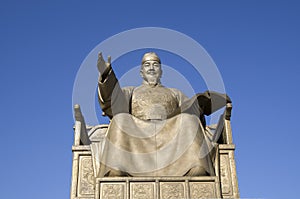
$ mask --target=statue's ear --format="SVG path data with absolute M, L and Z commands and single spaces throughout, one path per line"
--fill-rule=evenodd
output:
M 143 79 L 144 77 L 142 70 L 140 70 L 140 75 Z

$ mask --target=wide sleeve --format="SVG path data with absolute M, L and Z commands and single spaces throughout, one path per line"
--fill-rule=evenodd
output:
M 195 94 L 195 96 L 197 99 L 199 106 L 202 110 L 205 115 L 209 115 L 213 113 L 223 107 L 226 106 L 227 103 L 231 103 L 232 102 L 228 95 L 212 91 L 205 91 L 207 92 Z
M 178 114 L 183 113 L 193 114 L 199 117 L 203 126 L 206 126 L 205 116 L 203 115 L 209 115 L 221 108 L 225 106 L 227 103 L 231 103 L 231 99 L 225 94 L 221 94 L 221 93 L 211 91 L 207 91 L 203 93 L 199 93 L 195 95 L 191 98 L 189 99 L 185 96 L 179 91 L 176 91 L 177 96 L 179 100 L 179 107 L 168 117 L 173 117 L 173 116 Z
M 178 107 L 173 113 L 168 116 L 169 118 L 174 116 L 178 114 L 185 113 L 196 115 L 198 117 L 199 117 L 204 127 L 205 125 L 205 120 L 202 109 L 199 106 L 196 95 L 191 98 L 189 98 L 180 91 L 176 89 L 171 89 L 172 91 L 175 95 L 178 101 Z
M 98 85 L 98 97 L 99 103 L 104 114 L 105 115 L 109 116 L 111 118 L 115 115 L 119 113 L 129 113 L 129 101 L 120 87 L 118 80 L 112 68 L 110 67 L 108 71 L 99 76 Z

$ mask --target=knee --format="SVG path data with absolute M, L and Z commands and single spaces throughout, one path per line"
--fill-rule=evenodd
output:
M 104 176 L 107 177 L 120 177 L 131 176 L 127 173 L 119 170 L 112 169 Z
M 204 168 L 201 166 L 197 166 L 192 168 L 184 175 L 187 176 L 207 176 L 209 175 L 205 168 Z

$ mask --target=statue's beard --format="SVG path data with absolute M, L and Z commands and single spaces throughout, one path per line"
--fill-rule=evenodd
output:
M 160 83 L 160 78 L 155 75 L 154 76 L 152 75 L 147 75 L 147 77 L 145 79 L 150 86 L 155 86 Z
M 154 86 L 158 84 L 159 83 L 158 78 L 150 78 L 149 77 L 148 82 L 150 86 Z

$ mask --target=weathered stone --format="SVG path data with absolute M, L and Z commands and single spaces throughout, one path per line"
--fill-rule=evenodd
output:
M 196 143 L 209 142 L 211 147 L 204 157 L 209 158 L 212 164 L 210 171 L 203 167 L 202 163 L 194 167 L 186 167 L 191 170 L 181 169 L 185 166 L 194 161 L 189 155 L 185 156 L 184 160 L 178 164 L 173 168 L 167 166 L 166 171 L 161 172 L 155 169 L 153 173 L 134 173 L 133 177 L 124 171 L 125 165 L 121 165 L 112 175 L 102 175 L 99 168 L 102 163 L 101 158 L 108 154 L 105 147 L 109 139 L 110 133 L 115 133 L 116 128 L 112 127 L 113 121 L 108 125 L 86 126 L 79 104 L 75 106 L 75 129 L 74 144 L 72 148 L 73 154 L 72 181 L 70 199 L 161 199 L 184 198 L 188 199 L 197 198 L 239 198 L 239 194 L 237 180 L 234 156 L 235 147 L 232 140 L 232 136 L 230 120 L 232 106 L 227 99 L 225 95 L 220 95 L 212 93 L 206 93 L 209 97 L 202 95 L 196 95 L 194 99 L 185 104 L 184 101 L 176 101 L 173 95 L 175 91 L 162 89 L 152 90 L 148 94 L 148 89 L 142 88 L 126 100 L 119 98 L 116 103 L 124 103 L 127 101 L 132 101 L 131 112 L 127 112 L 144 121 L 136 122 L 143 123 L 141 130 L 144 131 L 149 125 L 144 125 L 148 122 L 155 129 L 161 125 L 169 132 L 176 126 L 177 130 L 184 128 L 185 133 L 190 134 L 188 128 L 195 124 L 201 129 L 196 135 L 200 135 L 204 136 L 208 131 L 205 127 L 205 121 L 203 112 L 209 114 L 218 108 L 208 103 L 209 100 L 216 101 L 223 98 L 227 102 L 225 111 L 218 123 L 213 129 L 215 134 L 200 138 Z M 161 75 L 160 60 L 156 54 L 144 56 L 142 63 L 143 67 L 141 73 L 148 86 L 154 87 L 161 83 L 159 79 Z M 187 117 L 183 124 L 178 126 L 177 122 L 170 123 L 164 122 L 179 114 L 184 113 L 195 115 L 194 108 L 198 109 L 201 121 L 197 118 L 198 123 L 193 122 L 191 117 Z M 103 82 L 111 73 L 110 58 L 106 63 L 100 54 L 98 62 L 98 68 L 101 75 L 99 80 Z M 155 136 L 155 151 L 165 143 L 168 143 L 168 139 L 172 138 L 172 133 L 167 136 Z M 140 165 L 141 159 L 132 163 L 130 159 L 122 161 L 122 163 L 131 163 L 130 168 L 139 165 L 147 166 L 147 159 Z M 144 152 L 150 149 L 150 153 L 153 146 L 143 145 L 138 143 L 136 146 L 140 151 Z M 128 141 L 116 140 L 130 150 L 134 143 Z M 99 97 L 102 104 L 109 100 L 102 100 L 112 94 L 104 92 Z M 105 104 L 102 105 L 103 110 L 111 117 L 115 116 L 112 110 L 108 110 Z M 164 156 L 159 157 L 155 155 L 154 162 L 156 164 L 168 157 Z M 173 175 L 180 169 L 190 175 Z M 122 158 L 120 154 L 111 154 L 107 157 L 112 157 L 118 159 Z M 146 67 L 156 68 L 151 74 L 147 72 Z M 203 148 L 196 148 L 195 154 L 203 153 Z M 136 139 L 134 132 L 131 132 L 131 140 Z M 178 112 L 178 108 L 176 103 L 183 105 Z M 113 86 L 114 82 L 108 82 L 108 86 Z M 118 172 L 129 176 L 118 176 Z M 168 151 L 167 156 L 174 155 Z M 174 148 L 182 147 L 181 143 Z M 217 104 L 221 108 L 224 104 Z M 125 104 L 125 109 L 128 108 L 128 104 Z M 214 99 L 208 98 L 215 95 Z M 122 120 L 121 123 L 129 124 Z M 203 101 L 209 99 L 204 104 Z M 199 106 L 194 106 L 196 102 Z

